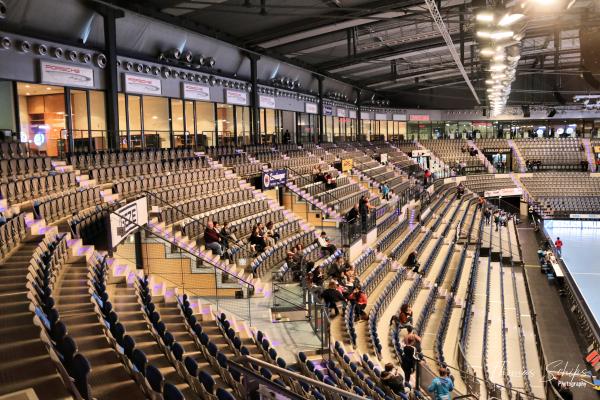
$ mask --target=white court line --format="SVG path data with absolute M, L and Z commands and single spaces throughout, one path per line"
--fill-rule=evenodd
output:
M 588 272 L 571 272 L 572 275 L 596 275 L 600 276 L 600 273 Z

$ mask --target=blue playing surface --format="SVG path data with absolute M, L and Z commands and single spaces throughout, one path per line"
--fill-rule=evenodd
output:
M 546 221 L 544 225 L 546 230 L 555 242 L 556 237 L 560 237 L 563 242 L 562 258 L 585 300 L 598 323 L 600 323 L 600 223 L 591 221 Z

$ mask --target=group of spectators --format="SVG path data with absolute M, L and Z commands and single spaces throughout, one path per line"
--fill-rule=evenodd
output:
M 320 182 L 324 183 L 327 190 L 336 189 L 337 185 L 336 179 L 331 172 L 327 171 L 322 171 L 320 164 L 314 168 L 312 173 L 313 177 L 313 180 L 315 183 Z
M 478 154 L 478 150 L 475 147 L 464 145 L 461 148 L 461 152 L 463 153 L 467 153 L 471 156 L 475 156 Z
M 318 296 L 322 299 L 329 312 L 334 311 L 334 317 L 340 314 L 338 303 L 353 303 L 355 307 L 355 320 L 366 320 L 367 316 L 365 311 L 368 299 L 367 294 L 363 291 L 360 280 L 353 265 L 349 264 L 343 256 L 338 256 L 329 267 L 327 271 L 323 271 L 320 266 L 314 268 L 308 273 L 311 279 L 310 283 L 315 287 L 314 273 L 321 277 L 321 284 L 325 277 L 329 279 L 327 288 L 319 292 L 316 286 Z
M 542 163 L 541 160 L 526 160 L 525 165 L 526 163 L 526 170 L 529 171 L 535 171 L 535 170 L 539 171 L 541 168 Z
M 488 225 L 492 223 L 492 218 L 495 225 L 495 230 L 498 231 L 500 227 L 506 227 L 511 219 L 517 224 L 520 222 L 518 216 L 499 209 L 493 210 L 492 207 L 487 207 L 484 211 L 483 215 L 485 224 Z
M 356 227 L 360 220 L 360 225 L 364 234 L 367 230 L 368 217 L 369 213 L 376 207 L 371 205 L 368 195 L 363 195 L 359 200 L 359 202 L 354 204 L 353 208 L 346 214 L 345 218 L 346 222 L 350 224 L 351 228 Z
M 237 228 L 230 228 L 227 221 L 220 226 L 217 221 L 209 220 L 204 231 L 204 237 L 205 247 L 211 250 L 216 254 L 224 258 L 230 258 L 231 243 L 238 243 L 238 239 L 235 234 Z M 273 247 L 280 237 L 280 234 L 274 230 L 274 225 L 272 221 L 268 221 L 266 225 L 260 221 L 251 229 L 251 234 L 248 240 L 250 247 L 255 254 L 262 253 L 268 247 Z

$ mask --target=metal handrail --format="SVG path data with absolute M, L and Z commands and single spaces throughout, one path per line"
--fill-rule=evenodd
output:
M 163 203 L 168 205 L 182 214 L 187 218 L 190 218 L 194 222 L 201 226 L 201 227 L 206 228 L 207 226 L 199 220 L 193 216 L 183 211 L 178 207 L 174 206 L 173 204 L 166 201 L 156 194 L 149 191 L 143 191 L 143 193 L 159 200 Z M 251 253 L 239 244 L 234 242 L 234 249 L 243 251 L 246 256 Z
M 203 258 L 182 247 L 175 242 L 168 239 L 164 237 L 159 237 L 162 239 L 179 249 L 179 250 L 199 259 L 225 274 L 235 280 L 241 282 L 246 285 L 254 291 L 254 285 L 241 277 L 231 275 L 231 273 L 214 263 L 209 259 Z M 145 226 L 140 225 L 136 222 L 115 212 L 113 212 L 116 216 L 130 224 L 134 225 L 139 230 L 143 230 L 155 236 L 159 236 L 149 228 Z
M 324 390 L 324 391 L 343 396 L 343 398 L 360 400 L 364 400 L 365 398 L 356 394 L 347 391 L 327 384 L 281 367 L 250 356 L 240 356 L 240 360 L 266 368 L 275 372 L 279 375 L 287 376 L 295 380 L 301 381 Z
M 334 195 L 330 193 L 326 190 L 327 191 L 322 192 L 317 195 L 316 195 L 313 197 L 324 195 L 324 194 L 330 197 L 330 199 L 333 199 L 332 202 L 338 202 L 338 204 L 340 200 Z M 304 174 L 299 173 L 299 171 L 298 171 L 293 168 L 288 166 L 287 169 L 299 176 L 303 176 Z

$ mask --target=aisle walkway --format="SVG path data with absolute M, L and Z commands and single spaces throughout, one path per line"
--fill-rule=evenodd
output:
M 532 301 L 537 314 L 537 321 L 543 349 L 547 362 L 547 370 L 560 370 L 574 371 L 577 367 L 580 371 L 586 369 L 585 362 L 578 345 L 576 337 L 567 315 L 561 298 L 558 294 L 555 286 L 549 283 L 545 275 L 540 272 L 537 255 L 538 243 L 539 238 L 525 222 L 518 227 L 518 234 L 525 266 L 525 272 L 531 294 Z M 578 400 L 597 400 L 597 394 L 590 388 L 572 387 L 574 398 Z M 578 384 L 578 379 L 574 378 L 573 382 Z M 567 380 L 566 375 L 562 380 Z

